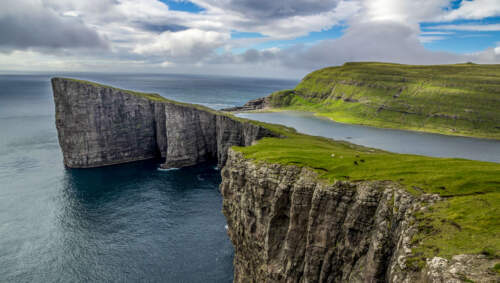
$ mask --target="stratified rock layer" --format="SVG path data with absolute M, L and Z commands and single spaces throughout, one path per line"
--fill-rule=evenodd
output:
M 207 108 L 160 99 L 153 99 L 127 91 L 82 81 L 54 77 L 52 81 L 56 110 L 56 125 L 58 132 L 59 142 L 63 152 L 65 166 L 73 168 L 81 168 L 96 167 L 154 158 L 165 158 L 164 168 L 189 166 L 212 160 L 218 160 L 218 164 L 221 168 L 225 162 L 228 148 L 235 145 L 249 145 L 254 141 L 263 137 L 276 135 L 263 127 L 227 116 Z
M 382 282 L 394 276 L 391 271 L 402 270 L 396 266 L 397 262 L 393 256 L 403 253 L 404 239 L 409 226 L 410 214 L 416 204 L 415 199 L 393 182 L 339 182 L 328 184 L 318 181 L 316 174 L 309 170 L 296 167 L 273 164 L 256 164 L 242 157 L 241 153 L 230 150 L 227 162 L 222 172 L 223 180 L 221 186 L 223 197 L 223 211 L 228 220 L 229 234 L 235 248 L 235 282 Z
M 428 260 L 427 264 L 420 272 L 407 265 L 407 260 L 412 257 L 412 237 L 416 231 L 414 214 L 440 200 L 439 196 L 426 194 L 415 198 L 397 183 L 389 181 L 337 181 L 333 184 L 320 180 L 311 169 L 257 162 L 244 158 L 241 152 L 229 149 L 227 163 L 222 170 L 221 192 L 223 196 L 223 210 L 228 222 L 228 233 L 235 249 L 234 266 L 234 282 L 420 282 L 490 282 L 499 282 L 500 276 L 491 268 L 500 261 L 476 255 L 457 255 L 450 261 L 439 258 Z

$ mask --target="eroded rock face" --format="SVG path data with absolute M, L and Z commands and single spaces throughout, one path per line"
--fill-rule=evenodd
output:
M 412 237 L 416 231 L 414 212 L 426 209 L 434 203 L 442 200 L 436 195 L 424 194 L 418 197 L 412 196 L 398 184 L 390 181 L 339 181 L 329 184 L 318 179 L 316 173 L 305 168 L 275 164 L 257 163 L 244 158 L 240 152 L 230 149 L 226 164 L 222 171 L 221 192 L 223 196 L 223 210 L 228 222 L 228 233 L 235 249 L 234 266 L 234 282 L 392 282 L 396 283 L 431 282 L 500 282 L 500 276 L 492 269 L 500 260 L 487 258 L 481 255 L 458 255 L 449 260 L 438 258 L 429 259 L 426 266 L 419 272 L 407 265 L 407 259 L 411 258 Z
M 96 167 L 154 158 L 164 158 L 165 162 L 161 167 L 168 168 L 189 166 L 212 160 L 217 160 L 219 167 L 223 166 L 226 159 L 228 148 L 235 145 L 245 146 L 260 138 L 268 136 L 277 136 L 273 132 L 254 124 L 223 115 L 219 112 L 174 102 L 153 100 L 114 88 L 69 79 L 55 78 L 52 81 L 56 111 L 56 125 L 58 132 L 59 142 L 63 152 L 65 166 L 73 168 L 81 168 Z
M 318 180 L 315 174 L 307 169 L 273 164 L 256 164 L 243 158 L 240 153 L 230 149 L 227 162 L 222 172 L 223 180 L 221 186 L 223 197 L 223 211 L 228 220 L 229 234 L 235 248 L 234 270 L 236 282 L 384 282 L 402 270 L 397 265 L 396 255 L 404 254 L 404 239 L 407 235 L 411 213 L 417 206 L 415 199 L 393 182 L 337 182 L 333 184 L 326 184 Z
M 217 156 L 216 121 L 216 115 L 212 113 L 198 110 L 199 109 L 179 105 L 166 103 L 164 110 L 167 145 L 166 163 L 161 167 L 168 168 L 173 167 L 177 168 L 197 164 L 211 160 L 215 160 Z
M 56 125 L 58 132 L 59 142 L 63 152 L 65 166 L 76 168 L 82 168 L 103 166 L 153 158 L 158 155 L 157 150 L 155 123 L 155 106 L 152 101 L 129 94 L 113 88 L 106 88 L 77 82 L 77 81 L 54 78 L 52 84 L 56 109 Z
M 440 257 L 436 257 L 427 260 L 427 268 L 422 275 L 426 282 L 447 283 L 476 282 L 500 282 L 500 275 L 493 269 L 495 264 L 500 264 L 500 259 L 491 259 L 484 255 L 457 255 L 448 260 Z
M 219 115 L 216 119 L 217 131 L 217 137 L 218 167 L 222 168 L 226 161 L 229 148 L 236 145 L 241 146 L 250 146 L 255 141 L 265 137 L 276 137 L 277 135 L 268 129 L 249 123 L 243 123 L 239 121 L 223 115 Z
M 263 98 L 259 98 L 246 102 L 243 106 L 239 106 L 228 108 L 222 109 L 221 111 L 233 112 L 246 111 L 261 110 L 266 108 L 270 106 L 269 97 L 261 97 Z

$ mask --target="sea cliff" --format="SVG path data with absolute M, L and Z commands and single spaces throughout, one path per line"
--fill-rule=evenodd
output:
M 52 84 L 56 109 L 56 124 L 59 140 L 63 153 L 65 166 L 72 168 L 89 168 L 155 158 L 162 158 L 166 161 L 161 165 L 165 168 L 189 166 L 216 159 L 221 168 L 227 157 L 227 148 L 236 145 L 246 146 L 258 139 L 268 136 L 277 136 L 272 131 L 242 119 L 236 118 L 202 106 L 168 100 L 158 95 L 129 91 L 89 82 L 63 78 L 52 78 Z
M 414 214 L 425 210 L 441 198 L 437 195 L 425 194 L 417 197 L 409 193 L 398 183 L 389 181 L 338 181 L 331 183 L 320 180 L 317 174 L 309 169 L 275 164 L 257 164 L 247 159 L 238 151 L 230 150 L 227 163 L 222 172 L 221 192 L 223 196 L 223 211 L 228 221 L 229 235 L 235 247 L 234 272 L 235 282 L 468 282 L 495 282 L 500 277 L 489 270 L 494 263 L 483 255 L 459 255 L 450 260 L 438 257 L 430 258 L 421 270 L 415 270 L 408 262 L 412 260 L 412 238 L 418 231 Z

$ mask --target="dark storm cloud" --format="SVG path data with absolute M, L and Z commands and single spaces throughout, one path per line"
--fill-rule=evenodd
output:
M 250 49 L 248 50 L 242 54 L 243 61 L 246 62 L 252 63 L 253 62 L 266 62 L 264 61 L 272 60 L 276 58 L 276 55 L 271 51 L 266 50 L 262 51 L 259 51 L 255 49 Z
M 253 18 L 273 20 L 279 18 L 285 18 L 295 16 L 302 16 L 316 14 L 334 9 L 340 0 L 227 0 L 223 1 L 217 0 L 205 0 L 204 2 L 222 9 L 232 10 Z
M 15 49 L 27 49 L 32 48 L 49 49 L 84 47 L 89 48 L 107 48 L 106 42 L 98 35 L 96 31 L 88 27 L 82 23 L 76 18 L 72 17 L 65 17 L 58 14 L 51 10 L 36 6 L 38 4 L 30 3 L 8 1 L 4 6 L 8 8 L 0 12 L 0 49 L 4 51 L 9 51 Z
M 188 29 L 188 27 L 180 25 L 174 24 L 164 24 L 144 23 L 139 23 L 138 26 L 142 29 L 149 31 L 160 33 L 162 32 L 169 31 L 173 32 L 182 31 Z

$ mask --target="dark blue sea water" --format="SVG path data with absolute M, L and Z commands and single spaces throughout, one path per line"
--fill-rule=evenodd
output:
M 143 162 L 93 169 L 65 169 L 57 139 L 54 117 L 54 108 L 48 75 L 17 76 L 0 76 L 0 282 L 231 282 L 233 249 L 225 231 L 225 219 L 221 212 L 221 197 L 218 191 L 220 180 L 219 173 L 209 164 L 172 171 L 158 171 L 155 162 Z M 124 88 L 156 92 L 173 99 L 219 108 L 240 105 L 248 100 L 266 95 L 275 90 L 294 87 L 296 81 L 171 75 L 133 75 L 63 74 L 69 76 L 92 80 Z

